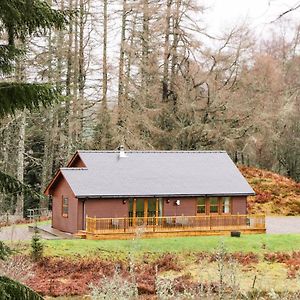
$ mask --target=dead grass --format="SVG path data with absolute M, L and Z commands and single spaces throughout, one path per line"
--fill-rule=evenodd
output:
M 239 166 L 239 168 L 242 173 L 256 192 L 256 196 L 250 197 L 248 199 L 248 207 L 249 213 L 261 213 L 277 215 L 300 215 L 300 183 L 297 183 L 291 179 L 272 172 L 251 167 Z

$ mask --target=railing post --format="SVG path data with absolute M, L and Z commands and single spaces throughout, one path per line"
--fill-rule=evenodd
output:
M 123 224 L 124 228 L 124 234 L 126 231 L 126 218 L 124 218 L 124 226 Z

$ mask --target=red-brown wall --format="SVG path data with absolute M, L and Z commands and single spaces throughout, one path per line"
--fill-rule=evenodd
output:
M 236 215 L 237 214 L 247 214 L 247 197 L 245 196 L 234 196 L 236 197 L 231 197 L 232 201 L 232 207 L 231 205 L 232 210 L 232 214 Z
M 87 199 L 85 202 L 85 215 L 90 217 L 109 218 L 117 218 L 128 217 L 128 200 L 124 199 L 127 202 L 123 203 L 123 199 L 117 198 L 113 199 L 101 198 L 103 199 Z
M 183 215 L 188 216 L 192 216 L 196 215 L 196 197 L 186 198 L 188 197 L 181 198 L 177 197 L 179 198 L 164 198 L 163 201 L 163 216 L 179 216 Z M 176 200 L 180 200 L 180 205 L 176 205 L 175 202 Z
M 52 227 L 59 230 L 72 233 L 76 233 L 78 224 L 78 201 L 67 182 L 66 181 L 63 176 L 61 176 L 55 187 L 55 188 L 52 192 Z M 63 217 L 62 212 L 62 201 L 63 197 L 68 197 L 69 207 L 68 213 L 68 217 Z

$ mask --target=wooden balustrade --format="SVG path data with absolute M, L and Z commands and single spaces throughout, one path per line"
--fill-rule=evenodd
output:
M 140 217 L 110 218 L 100 218 L 86 217 L 86 232 L 94 234 L 108 233 L 135 232 L 139 228 L 147 232 L 163 232 L 182 231 L 197 230 L 201 231 L 220 230 L 238 230 L 265 229 L 265 215 L 208 215 L 206 216 L 177 216 L 155 217 Z

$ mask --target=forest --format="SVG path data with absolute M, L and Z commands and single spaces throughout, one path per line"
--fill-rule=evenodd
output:
M 300 182 L 300 54 L 300 25 L 281 18 L 274 21 L 273 28 L 266 37 L 260 38 L 246 24 L 234 26 L 220 35 L 212 35 L 207 32 L 204 17 L 208 9 L 205 1 L 189 0 L 57 0 L 37 1 L 41 15 L 25 10 L 21 16 L 13 5 L 28 5 L 27 1 L 13 1 L 9 4 L 0 4 L 0 172 L 1 178 L 0 213 L 25 213 L 27 208 L 47 207 L 48 203 L 40 196 L 59 167 L 64 166 L 77 149 L 115 150 L 122 144 L 129 150 L 226 150 L 236 163 L 268 170 L 287 176 Z M 15 99 L 33 103 L 9 109 L 6 104 Z M 24 193 L 24 187 L 17 190 L 10 186 L 19 186 L 20 182 L 36 192 Z M 7 47 L 13 47 L 13 52 L 6 52 Z M 41 19 L 45 14 L 48 19 Z

